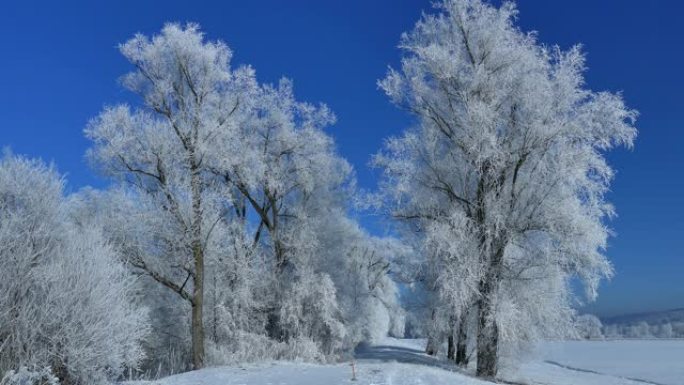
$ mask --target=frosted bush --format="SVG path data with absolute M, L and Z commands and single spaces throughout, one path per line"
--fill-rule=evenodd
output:
M 98 228 L 76 224 L 68 214 L 62 193 L 63 182 L 54 170 L 40 162 L 8 155 L 0 161 L 0 246 L 0 314 L 0 372 L 21 366 L 31 367 L 49 363 L 56 377 L 71 384 L 96 385 L 121 376 L 125 368 L 135 368 L 143 357 L 140 342 L 147 333 L 146 311 L 135 304 L 132 278 L 127 272 L 114 251 L 104 239 Z
M 59 381 L 52 373 L 50 368 L 46 367 L 39 369 L 30 370 L 25 367 L 20 367 L 18 371 L 11 370 L 6 373 L 0 381 L 0 385 L 59 385 Z

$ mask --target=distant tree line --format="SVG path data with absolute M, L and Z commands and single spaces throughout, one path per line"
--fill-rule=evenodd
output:
M 599 318 L 590 314 L 587 314 L 576 317 L 576 326 L 579 337 L 585 339 L 599 339 L 660 338 L 664 339 L 673 338 L 684 338 L 684 321 L 660 321 L 653 323 L 649 323 L 645 321 L 607 324 L 603 325 Z

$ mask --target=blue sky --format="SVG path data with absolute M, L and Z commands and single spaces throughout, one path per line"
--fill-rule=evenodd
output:
M 4 0 L 0 12 L 0 146 L 10 146 L 14 152 L 54 161 L 61 172 L 66 172 L 71 192 L 85 185 L 104 186 L 105 182 L 88 167 L 83 156 L 88 144 L 82 134 L 83 126 L 105 106 L 130 99 L 116 79 L 130 69 L 115 47 L 137 32 L 150 34 L 159 30 L 165 21 L 198 21 L 210 39 L 222 39 L 235 51 L 234 62 L 253 64 L 261 81 L 275 82 L 282 76 L 293 78 L 298 99 L 329 104 L 338 117 L 338 123 L 328 131 L 336 138 L 340 153 L 355 166 L 361 187 L 373 189 L 377 175 L 366 167 L 370 157 L 382 144 L 383 138 L 400 132 L 411 123 L 410 117 L 393 107 L 375 85 L 388 66 L 397 64 L 400 54 L 396 47 L 401 32 L 410 29 L 422 11 L 431 11 L 429 0 L 277 1 L 121 1 L 99 2 Z M 599 301 L 587 309 L 604 315 L 678 307 L 684 307 L 684 203 L 684 152 L 680 150 L 684 135 L 680 129 L 684 79 L 684 32 L 678 27 L 684 4 L 677 1 L 578 0 L 572 1 L 521 0 L 519 24 L 525 30 L 538 30 L 541 42 L 567 47 L 581 42 L 588 53 L 588 86 L 595 90 L 622 91 L 629 106 L 640 110 L 639 135 L 634 150 L 619 150 L 608 156 L 618 173 L 610 195 L 620 215 L 610 223 L 618 235 L 611 240 L 609 252 L 618 274 L 601 289 Z

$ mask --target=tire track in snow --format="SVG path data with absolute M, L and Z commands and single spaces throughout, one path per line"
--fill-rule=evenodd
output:
M 632 381 L 652 385 L 669 385 L 667 384 L 661 383 L 649 380 L 641 379 L 640 378 L 628 377 L 599 372 L 593 370 L 574 367 L 562 364 L 558 362 L 549 360 L 543 361 L 548 364 L 563 368 L 569 370 L 580 372 L 595 374 L 614 377 Z

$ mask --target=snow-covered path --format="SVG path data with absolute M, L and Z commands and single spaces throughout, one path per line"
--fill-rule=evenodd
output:
M 422 350 L 423 340 L 404 340 L 388 338 L 380 344 L 357 349 L 355 365 L 357 381 L 352 381 L 352 369 L 349 363 L 326 365 L 286 362 L 276 362 L 230 367 L 209 368 L 168 377 L 157 381 L 137 382 L 130 382 L 125 385 L 338 385 L 347 384 L 370 385 L 491 385 L 492 383 L 474 378 L 458 371 L 454 365 L 439 359 L 425 355 Z M 645 385 L 644 381 L 633 380 L 615 373 L 611 374 L 578 368 L 570 368 L 558 363 L 546 362 L 544 357 L 525 364 L 515 373 L 503 373 L 502 377 L 510 383 L 534 385 Z M 678 381 L 660 383 L 652 380 L 651 384 L 679 385 Z

